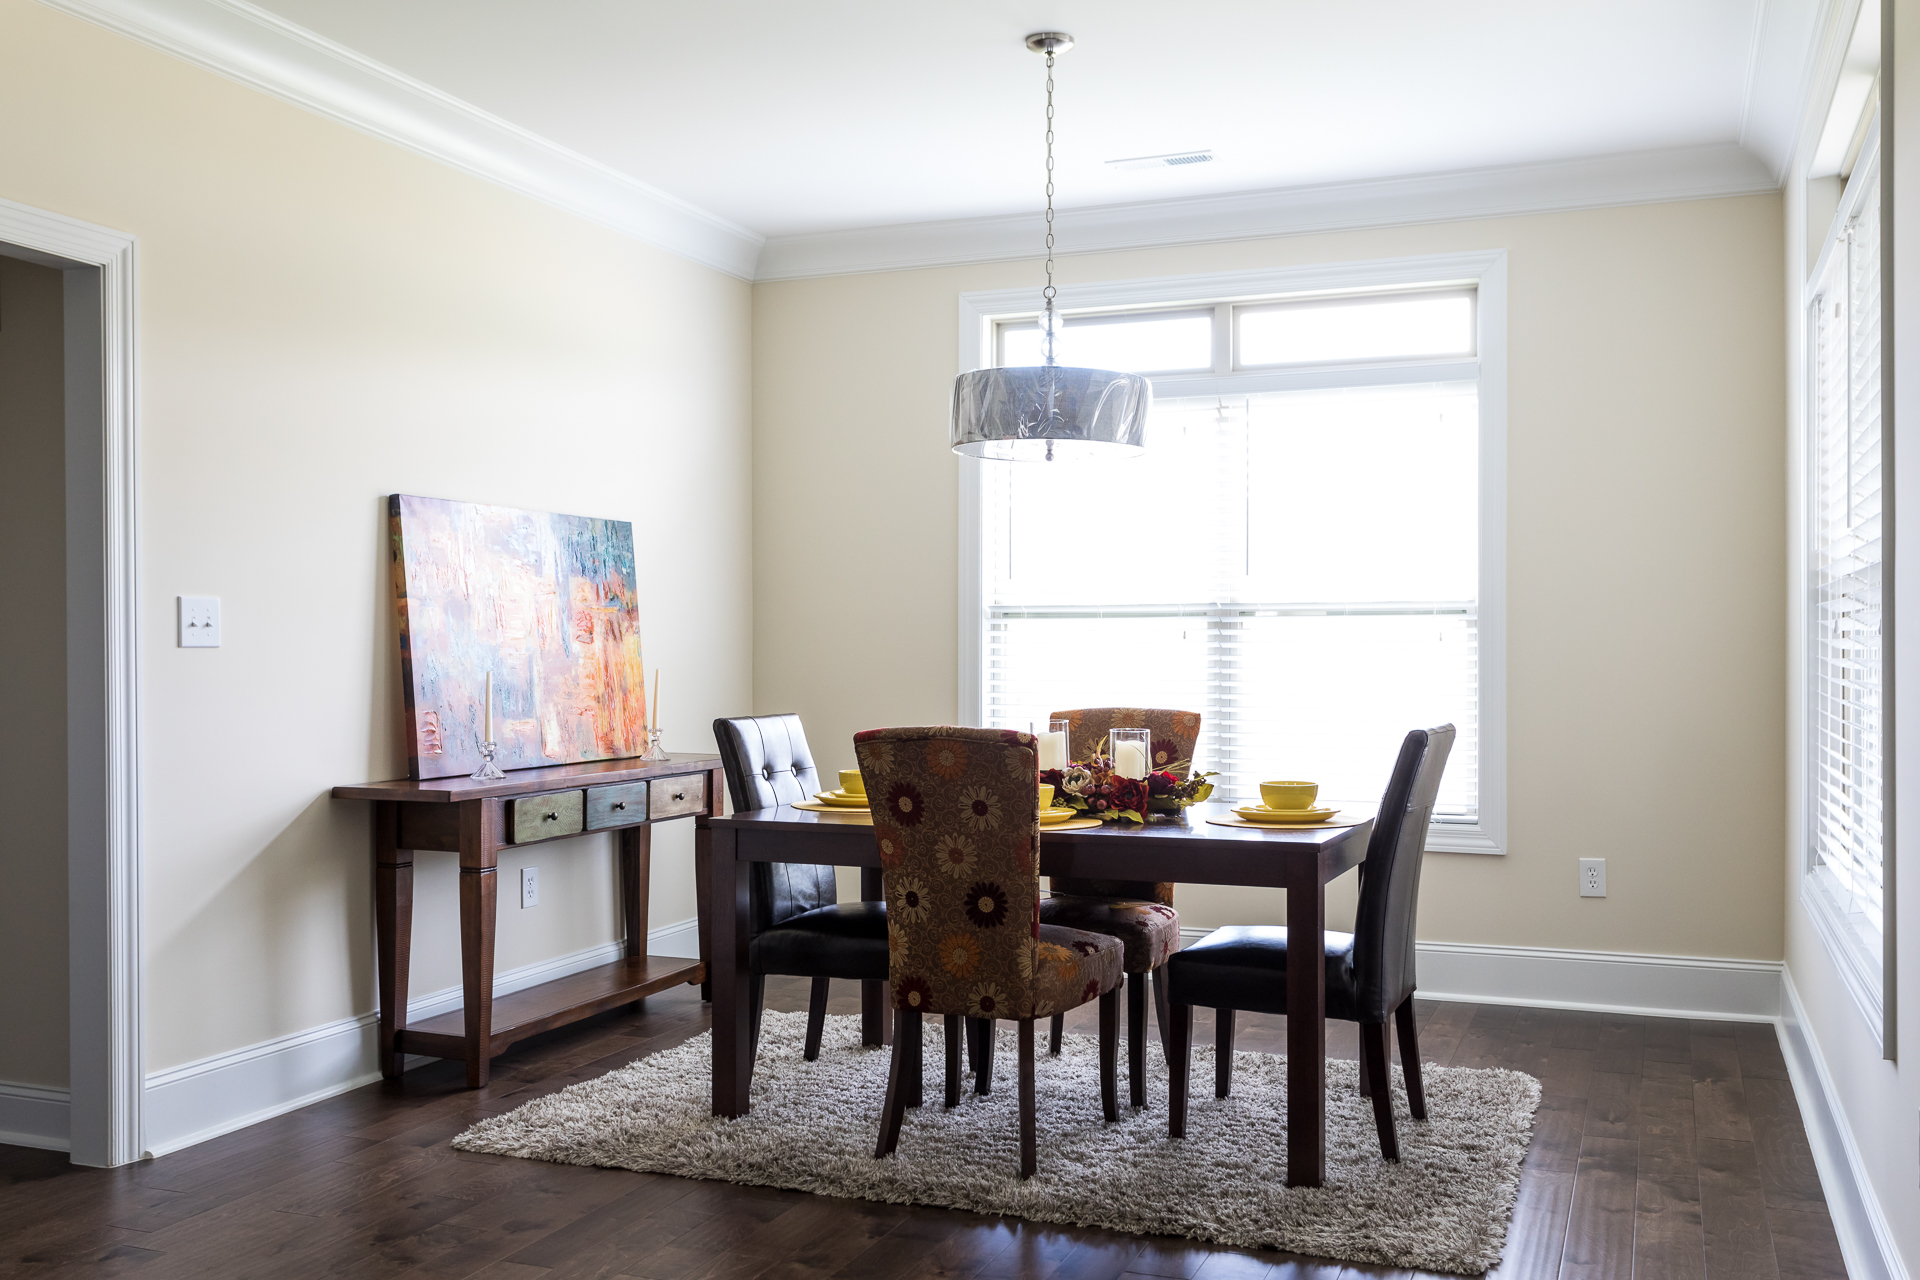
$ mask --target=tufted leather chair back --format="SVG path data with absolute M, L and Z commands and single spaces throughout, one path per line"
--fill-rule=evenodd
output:
M 1382 800 L 1364 863 L 1360 867 L 1361 889 L 1355 924 L 1354 963 L 1356 989 L 1356 1021 L 1384 1023 L 1415 988 L 1415 922 L 1420 874 L 1429 822 L 1456 729 L 1451 724 L 1407 734 Z
M 811 798 L 822 786 L 799 716 L 792 714 L 715 720 L 713 727 L 725 771 L 732 808 L 735 812 L 766 808 Z M 750 863 L 750 926 L 753 934 L 814 908 L 834 904 L 839 896 L 834 867 L 809 864 Z
M 1051 712 L 1050 719 L 1067 719 L 1071 724 L 1069 747 L 1074 758 L 1086 759 L 1114 727 L 1147 727 L 1151 734 L 1154 770 L 1170 770 L 1183 779 L 1189 775 L 1203 720 L 1200 713 L 1166 709 L 1103 707 Z M 1050 881 L 1051 892 L 1059 896 L 1154 901 L 1173 906 L 1174 883 L 1054 877 Z
M 1036 1016 L 1036 964 L 1049 963 L 1038 940 L 1039 860 L 1036 744 L 1031 734 L 1005 730 L 937 727 L 872 729 L 855 735 L 856 752 L 872 804 L 889 921 L 891 982 L 896 1009 L 1005 1019 Z

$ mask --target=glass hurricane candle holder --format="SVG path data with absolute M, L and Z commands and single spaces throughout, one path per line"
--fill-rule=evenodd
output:
M 1150 729 L 1142 727 L 1113 728 L 1108 736 L 1113 772 L 1116 776 L 1131 779 L 1146 779 L 1152 758 Z
M 1038 738 L 1038 768 L 1043 771 L 1054 769 L 1064 770 L 1071 763 L 1070 740 L 1070 722 L 1062 717 L 1050 720 L 1048 731 Z

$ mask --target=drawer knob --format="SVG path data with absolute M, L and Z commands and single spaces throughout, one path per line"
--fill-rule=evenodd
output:
M 542 821 L 552 821 L 557 820 L 558 816 L 556 812 L 548 812 L 543 817 Z
M 612 805 L 612 809 L 615 811 L 624 811 L 626 807 L 625 802 L 617 802 Z
M 673 793 L 672 799 L 676 801 L 685 800 L 685 791 Z

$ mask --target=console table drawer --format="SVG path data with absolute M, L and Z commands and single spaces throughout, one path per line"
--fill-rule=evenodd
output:
M 595 830 L 637 823 L 647 819 L 648 782 L 644 781 L 592 788 L 586 790 L 586 829 Z
M 650 788 L 649 815 L 652 820 L 704 812 L 706 805 L 706 776 L 702 773 L 657 780 Z
M 511 840 L 517 844 L 580 833 L 584 828 L 584 793 L 578 789 L 510 800 L 508 807 L 508 826 Z

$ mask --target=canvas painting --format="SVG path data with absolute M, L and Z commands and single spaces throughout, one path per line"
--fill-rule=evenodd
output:
M 635 559 L 631 523 L 393 494 L 389 501 L 391 567 L 398 617 L 411 777 L 432 778 L 468 775 L 478 766 L 487 717 L 486 690 L 491 674 L 493 734 L 499 767 L 506 770 L 636 756 L 646 750 L 645 688 L 635 593 Z

